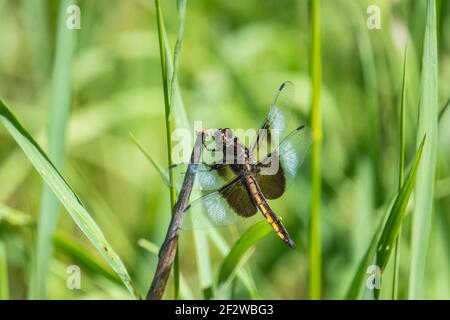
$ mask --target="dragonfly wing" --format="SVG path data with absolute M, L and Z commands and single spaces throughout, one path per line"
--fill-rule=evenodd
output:
M 278 89 L 276 93 L 267 116 L 259 130 L 256 138 L 250 147 L 250 152 L 253 153 L 262 154 L 266 155 L 272 141 L 278 142 L 283 133 L 287 128 L 290 117 L 294 92 L 294 85 L 288 81 L 283 83 Z
M 248 191 L 244 185 L 241 181 L 237 181 L 232 187 L 228 187 L 224 189 L 219 191 L 222 196 L 224 197 L 228 204 L 233 210 L 237 215 L 244 217 L 249 217 L 253 215 L 257 212 L 257 209 L 249 195 Z
M 222 226 L 234 224 L 244 220 L 244 217 L 249 217 L 254 215 L 257 211 L 244 186 L 239 178 L 233 179 L 233 181 L 217 191 L 210 192 L 203 196 L 193 201 L 186 210 L 182 229 L 202 229 L 217 226 Z
M 280 197 L 284 194 L 286 187 L 286 177 L 282 166 L 279 167 L 276 173 L 272 175 L 266 175 L 259 173 L 256 174 L 256 179 L 261 190 L 265 198 L 270 199 L 276 199 Z M 277 155 L 272 155 L 271 159 L 274 160 Z M 275 161 L 279 161 L 278 159 Z
M 232 179 L 235 175 L 231 170 L 227 164 L 222 165 L 218 165 L 203 163 L 192 165 L 182 163 L 180 164 L 176 164 L 170 167 L 169 169 L 172 174 L 174 179 L 173 184 L 178 191 L 180 191 L 184 182 L 184 178 L 189 168 L 196 171 L 195 181 L 193 188 L 195 190 L 201 190 L 205 191 L 212 190 L 217 190 L 223 186 L 228 181 Z
M 263 160 L 257 164 L 258 170 L 257 179 L 264 196 L 269 199 L 275 199 L 281 196 L 289 184 L 294 180 L 312 142 L 311 131 L 309 127 L 301 126 L 291 132 L 285 137 L 277 148 Z
M 293 181 L 297 174 L 299 169 L 303 163 L 309 148 L 312 142 L 312 133 L 310 127 L 300 126 L 290 133 L 286 137 L 281 143 L 279 147 L 279 155 L 281 167 L 283 168 L 285 177 L 288 184 Z

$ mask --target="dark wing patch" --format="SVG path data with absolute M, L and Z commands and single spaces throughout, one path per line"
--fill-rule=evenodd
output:
M 264 194 L 264 189 L 269 183 L 272 184 L 272 189 L 284 186 L 283 188 L 280 188 L 279 192 L 284 191 L 291 184 L 298 172 L 299 168 L 302 164 L 312 140 L 310 127 L 300 126 L 291 132 L 285 137 L 277 148 L 264 159 L 257 163 L 257 166 L 259 175 L 265 177 L 262 181 L 258 181 Z M 278 162 L 278 171 L 273 173 L 275 166 Z M 269 199 L 276 199 L 274 198 L 270 198 L 271 194 L 265 195 Z
M 286 187 L 286 180 L 284 171 L 282 166 L 278 159 L 278 157 L 276 154 L 272 154 L 270 159 L 274 161 L 278 161 L 279 165 L 278 170 L 275 174 L 265 175 L 260 172 L 256 174 L 256 179 L 259 186 L 265 198 L 270 199 L 276 199 L 280 197 L 284 194 Z
M 228 181 L 235 177 L 236 177 L 236 175 L 231 169 L 229 164 L 225 163 L 223 164 L 215 164 L 210 166 L 210 170 L 213 171 L 217 172 L 217 173 L 224 181 Z
M 230 207 L 239 215 L 244 217 L 248 217 L 252 216 L 257 212 L 257 208 L 249 197 L 247 190 L 241 181 L 234 183 L 231 187 L 224 188 L 218 192 L 225 198 L 225 199 Z

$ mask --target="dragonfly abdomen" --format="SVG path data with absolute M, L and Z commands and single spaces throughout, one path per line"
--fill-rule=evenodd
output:
M 269 223 L 280 238 L 292 248 L 295 248 L 295 245 L 284 226 L 277 216 L 270 207 L 264 197 L 258 184 L 257 183 L 255 177 L 249 173 L 245 175 L 245 177 L 247 186 L 249 191 L 249 195 L 257 208 L 260 210 L 264 217 Z

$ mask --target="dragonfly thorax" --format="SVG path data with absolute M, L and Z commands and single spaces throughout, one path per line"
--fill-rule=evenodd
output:
M 238 139 L 234 135 L 230 128 L 221 128 L 216 131 L 214 135 L 214 139 L 218 150 L 222 152 L 223 156 L 222 160 L 222 164 L 237 165 L 243 165 L 247 162 L 248 156 L 248 151 L 245 146 L 238 142 Z
M 224 146 L 225 146 L 229 145 L 233 143 L 233 133 L 231 129 L 229 128 L 219 128 L 214 134 L 214 139 L 218 147 L 221 148 Z

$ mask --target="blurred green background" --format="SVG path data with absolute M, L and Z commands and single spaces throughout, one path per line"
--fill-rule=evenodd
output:
M 397 192 L 399 145 L 399 117 L 404 45 L 408 37 L 406 145 L 406 164 L 410 162 L 415 153 L 421 62 L 427 1 L 387 0 L 354 1 L 348 0 L 322 0 L 321 4 L 323 153 L 322 158 L 322 214 L 323 280 L 322 297 L 328 299 L 343 298 L 380 218 Z M 81 30 L 73 30 L 75 46 L 70 72 L 71 106 L 65 149 L 63 172 L 127 267 L 135 284 L 144 296 L 153 276 L 158 256 L 142 247 L 143 239 L 159 246 L 163 241 L 170 217 L 169 190 L 129 137 L 131 131 L 162 167 L 167 167 L 163 93 L 154 2 L 149 0 L 88 0 L 76 2 L 81 9 Z M 310 123 L 310 26 L 307 1 L 279 0 L 217 1 L 188 1 L 178 78 L 189 122 L 200 119 L 208 127 L 257 127 L 267 111 L 275 91 L 282 81 L 291 80 L 296 86 L 294 106 L 298 123 Z M 59 1 L 0 0 L 0 95 L 41 145 L 47 150 L 47 133 L 52 113 L 50 107 L 57 37 Z M 297 243 L 297 250 L 289 250 L 273 233 L 258 243 L 242 269 L 250 276 L 256 296 L 237 278 L 226 291 L 213 290 L 215 298 L 308 299 L 308 228 L 311 196 L 309 156 L 297 180 L 282 199 L 270 202 Z M 42 180 L 5 130 L 0 129 L 0 240 L 6 256 L 10 299 L 30 298 L 30 286 L 36 253 L 37 223 L 41 204 Z M 62 208 L 47 281 L 48 295 L 40 296 L 52 299 L 130 298 L 128 293 Z M 450 299 L 450 115 L 447 111 L 439 122 L 438 156 L 431 235 L 428 253 L 424 298 Z M 224 250 L 232 246 L 247 226 L 183 233 L 180 243 L 181 298 L 202 298 L 217 277 Z M 439 64 L 439 110 L 443 108 L 450 95 L 450 0 L 437 1 L 437 21 Z M 404 227 L 401 238 L 400 297 L 406 297 L 409 267 L 410 228 Z M 160 1 L 172 51 L 178 29 L 176 1 Z M 380 6 L 382 30 L 369 30 L 366 26 L 367 8 L 371 3 Z M 70 264 L 81 267 L 81 290 L 66 289 L 67 269 Z M 381 292 L 388 297 L 392 273 L 392 260 L 383 278 L 387 288 Z M 164 297 L 173 298 L 173 285 L 170 281 Z M 410 225 L 410 213 L 404 224 Z

